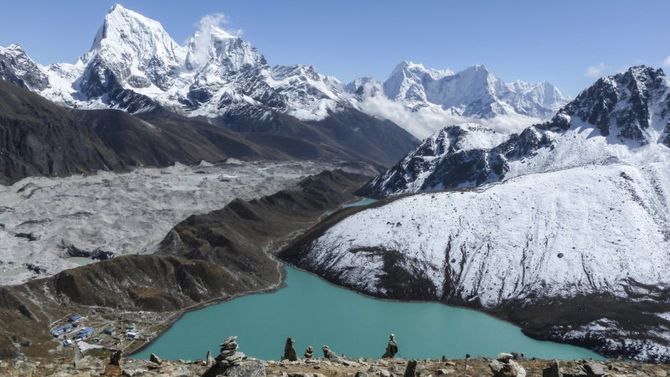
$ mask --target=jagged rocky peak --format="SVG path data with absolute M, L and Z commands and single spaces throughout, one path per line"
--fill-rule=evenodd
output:
M 437 106 L 449 114 L 480 119 L 489 119 L 501 115 L 521 115 L 545 120 L 553 114 L 568 101 L 554 86 L 548 83 L 532 84 L 521 81 L 506 84 L 483 65 L 475 65 L 455 73 L 450 70 L 441 70 L 427 69 L 423 65 L 410 62 L 402 62 L 394 70 L 390 76 L 384 83 L 384 93 L 389 98 L 404 103 L 414 109 L 424 107 Z
M 353 94 L 359 97 L 359 98 L 374 97 L 384 94 L 383 84 L 378 80 L 374 78 L 370 77 L 361 77 L 354 80 L 345 85 L 345 90 L 349 93 Z
M 189 40 L 187 45 L 186 68 L 190 70 L 196 70 L 203 66 L 212 65 L 219 66 L 229 71 L 237 71 L 249 67 L 267 66 L 267 63 L 264 57 L 257 49 L 234 33 L 227 31 L 220 27 L 223 17 L 222 15 L 210 15 L 203 18 L 200 22 L 197 30 Z
M 25 52 L 18 44 L 12 44 L 7 47 L 0 47 L 0 79 L 8 81 L 15 85 L 32 90 L 42 90 L 49 86 L 49 82 L 48 77 L 44 74 L 42 70 Z
M 443 70 L 429 69 L 420 64 L 409 61 L 403 61 L 397 65 L 383 85 L 385 94 L 388 98 L 398 100 L 410 102 L 428 102 L 425 86 L 432 82 L 453 74 L 453 71 L 447 69 Z
M 506 104 L 499 102 L 498 99 L 509 95 L 511 91 L 508 87 L 483 65 L 475 65 L 429 86 L 427 96 L 430 102 L 438 104 L 445 108 L 452 108 L 463 115 L 489 118 L 499 114 L 505 114 L 511 111 Z
M 473 187 L 511 177 L 508 173 L 512 170 L 513 175 L 538 173 L 544 169 L 559 170 L 571 166 L 597 164 L 612 158 L 616 160 L 627 158 L 637 162 L 636 151 L 640 145 L 660 143 L 670 147 L 670 86 L 663 70 L 641 66 L 637 66 L 615 75 L 602 78 L 561 109 L 550 121 L 527 128 L 518 134 L 490 137 L 483 133 L 450 128 L 442 130 L 430 138 L 391 169 L 369 182 L 360 192 L 365 195 L 379 197 L 407 193 L 455 188 Z M 519 90 L 533 89 L 517 83 L 514 87 Z M 543 149 L 547 150 L 539 160 L 534 157 Z M 605 138 L 592 138 L 598 134 Z M 468 147 L 455 148 L 456 144 Z M 561 158 L 551 157 L 553 153 Z M 463 140 L 460 135 L 468 135 Z
M 451 125 L 443 128 L 424 140 L 417 148 L 406 156 L 402 161 L 408 161 L 417 159 L 428 160 L 433 160 L 437 157 L 443 157 L 461 151 L 492 148 L 505 140 L 506 136 L 489 128 L 476 123 L 462 123 L 464 124 Z
M 564 95 L 556 86 L 546 81 L 534 84 L 519 80 L 509 83 L 510 88 L 515 92 L 523 95 L 533 102 L 538 104 L 547 109 L 555 111 L 559 110 L 561 106 L 565 104 L 568 97 Z
M 270 67 L 262 54 L 236 33 L 225 30 L 225 21 L 221 15 L 210 15 L 203 18 L 193 36 L 183 46 L 174 41 L 160 23 L 116 4 L 107 13 L 89 52 L 85 54 L 74 64 L 58 64 L 26 70 L 5 62 L 1 68 L 3 77 L 25 86 L 58 103 L 77 108 L 115 108 L 133 112 L 142 112 L 160 107 L 186 115 L 216 118 L 232 115 L 266 116 L 273 111 L 289 114 L 301 120 L 321 120 L 343 108 L 353 108 L 373 116 L 399 122 L 406 129 L 421 129 L 421 137 L 446 124 L 466 122 L 474 118 L 491 119 L 501 114 L 521 114 L 534 117 L 523 124 L 532 124 L 538 114 L 545 120 L 555 107 L 536 103 L 538 98 L 544 98 L 539 87 L 531 95 L 519 94 L 508 88 L 483 66 L 472 67 L 456 74 L 452 71 L 431 69 L 409 61 L 401 62 L 383 84 L 373 79 L 363 79 L 346 86 L 334 78 L 320 74 L 312 67 L 304 65 Z M 19 72 L 33 72 L 29 80 Z
M 112 7 L 106 15 L 103 23 L 96 35 L 90 51 L 82 57 L 82 62 L 88 66 L 81 80 L 81 87 L 89 95 L 101 95 L 116 86 L 144 89 L 155 87 L 161 90 L 167 90 L 172 83 L 175 71 L 179 70 L 186 55 L 186 50 L 172 39 L 160 23 L 117 4 Z
M 611 137 L 623 142 L 632 140 L 639 143 L 660 142 L 669 145 L 668 134 L 670 123 L 670 86 L 663 70 L 644 66 L 634 66 L 624 72 L 611 76 L 601 78 L 593 85 L 578 95 L 576 99 L 558 112 L 555 122 L 564 122 L 566 127 L 570 124 L 575 125 L 575 118 L 594 126 L 600 131 L 601 135 Z
M 436 132 L 425 140 L 413 151 L 408 154 L 396 165 L 370 181 L 359 191 L 360 195 L 380 198 L 392 195 L 425 191 L 434 191 L 438 189 L 470 186 L 487 179 L 491 176 L 495 165 L 497 174 L 504 170 L 504 162 L 500 157 L 489 163 L 487 151 L 506 141 L 507 135 L 496 132 L 487 127 L 474 123 L 466 123 L 446 127 Z M 453 182 L 445 182 L 440 179 L 446 175 Z M 443 171 L 442 165 L 452 166 L 447 172 Z
M 270 84 L 275 88 L 286 92 L 295 90 L 297 96 L 305 96 L 315 99 L 326 99 L 338 100 L 342 91 L 340 82 L 336 78 L 320 74 L 310 65 L 297 64 L 290 66 L 277 66 L 272 69 Z

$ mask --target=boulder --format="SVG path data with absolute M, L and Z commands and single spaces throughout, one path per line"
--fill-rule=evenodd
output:
M 266 377 L 265 366 L 261 361 L 252 360 L 254 361 L 245 361 L 237 365 L 231 367 L 226 370 L 225 375 L 229 377 Z
M 163 362 L 162 361 L 160 357 L 154 353 L 151 353 L 150 356 L 149 361 L 159 365 Z
M 122 351 L 119 350 L 114 352 L 110 355 L 110 358 L 109 365 L 120 365 L 120 361 L 122 356 Z
M 120 366 L 120 362 L 122 355 L 122 351 L 114 351 L 110 356 L 110 361 L 106 366 L 104 371 L 102 375 L 104 377 L 126 377 L 130 375 L 124 371 Z
M 406 377 L 414 377 L 416 376 L 417 368 L 417 361 L 415 360 L 409 360 L 405 369 L 405 371 L 403 376 Z
M 554 360 L 550 365 L 548 368 L 543 369 L 542 376 L 543 377 L 562 377 L 562 373 L 560 371 L 560 366 L 557 360 Z
M 296 351 L 294 347 L 295 341 L 292 337 L 288 337 L 285 344 L 284 353 L 282 359 L 282 360 L 297 361 L 297 355 Z
M 586 374 L 586 376 L 591 377 L 597 377 L 604 376 L 606 373 L 604 367 L 600 364 L 596 362 L 591 361 L 582 365 L 582 369 Z
M 524 368 L 513 360 L 511 354 L 506 354 L 510 357 L 498 355 L 497 359 L 492 361 L 489 365 L 490 368 L 493 373 L 493 377 L 526 377 L 526 372 Z
M 336 353 L 331 350 L 328 345 L 324 345 L 322 348 L 323 353 L 325 358 L 329 360 L 338 360 L 339 358 Z
M 496 360 L 503 362 L 506 362 L 510 360 L 514 359 L 514 355 L 510 353 L 500 353 L 496 356 Z
M 452 368 L 448 369 L 444 368 L 442 369 L 438 369 L 436 372 L 437 375 L 447 375 L 455 373 L 455 370 Z

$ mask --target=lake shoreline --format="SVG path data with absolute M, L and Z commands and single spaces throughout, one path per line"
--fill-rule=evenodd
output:
M 199 356 L 191 351 L 175 354 L 175 345 L 180 344 L 188 350 L 207 349 L 214 351 L 217 344 L 227 336 L 237 335 L 242 347 L 259 359 L 277 360 L 287 336 L 294 337 L 298 343 L 296 347 L 300 354 L 304 346 L 311 345 L 316 348 L 328 343 L 335 351 L 342 350 L 352 357 L 381 357 L 388 333 L 393 332 L 399 336 L 401 344 L 401 356 L 424 358 L 463 356 L 467 353 L 476 356 L 491 356 L 506 350 L 524 353 L 529 356 L 564 359 L 585 358 L 603 359 L 603 357 L 585 348 L 528 337 L 515 325 L 491 315 L 471 308 L 459 307 L 438 302 L 410 301 L 376 298 L 335 284 L 314 274 L 287 264 L 282 266 L 282 283 L 272 290 L 259 291 L 251 295 L 242 295 L 203 307 L 194 308 L 174 318 L 161 334 L 132 352 L 131 356 L 137 359 L 147 358 L 150 353 L 156 353 L 167 359 L 191 359 Z M 351 343 L 348 336 L 353 334 L 368 340 Z M 466 342 L 453 342 L 460 337 L 472 338 Z M 498 341 L 491 337 L 493 333 L 506 339 Z M 294 317 L 298 313 L 311 313 L 307 316 Z M 494 348 L 493 344 L 500 344 L 499 348 Z M 342 319 L 338 323 L 333 317 Z M 377 315 L 384 313 L 383 318 Z

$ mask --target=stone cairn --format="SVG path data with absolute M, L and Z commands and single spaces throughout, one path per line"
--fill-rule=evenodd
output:
M 493 377 L 526 377 L 526 370 L 519 364 L 513 360 L 514 356 L 509 353 L 501 353 L 497 355 L 496 360 L 494 360 L 488 365 L 493 373 Z
M 294 347 L 295 341 L 292 337 L 288 337 L 285 344 L 284 353 L 282 359 L 283 360 L 293 361 L 297 361 L 297 355 L 296 351 Z
M 216 363 L 223 368 L 240 365 L 241 361 L 247 358 L 245 354 L 239 351 L 238 352 L 237 336 L 229 336 L 220 346 L 220 353 L 215 359 Z
M 313 358 L 313 348 L 310 344 L 305 350 L 304 354 L 304 358 L 308 360 L 312 360 Z
M 334 360 L 338 360 L 339 358 L 336 353 L 332 351 L 328 345 L 324 345 L 322 348 L 323 353 L 325 358 L 332 361 Z
M 417 374 L 417 366 L 418 364 L 416 360 L 409 360 L 407 364 L 406 368 L 404 372 L 403 377 L 415 377 Z
M 390 334 L 387 346 L 385 352 L 382 357 L 383 358 L 388 358 L 392 359 L 397 354 L 398 350 L 398 345 L 394 334 Z
M 104 377 L 122 377 L 127 375 L 121 367 L 121 363 L 122 351 L 118 350 L 113 352 L 110 356 L 109 362 L 106 366 L 104 371 L 102 375 Z

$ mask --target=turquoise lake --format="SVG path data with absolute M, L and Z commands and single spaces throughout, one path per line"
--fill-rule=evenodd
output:
M 524 335 L 516 326 L 476 311 L 434 303 L 389 301 L 371 298 L 331 284 L 312 274 L 287 266 L 286 287 L 271 293 L 249 295 L 187 313 L 152 344 L 133 357 L 148 358 L 151 352 L 168 359 L 203 359 L 208 349 L 218 354 L 218 346 L 228 335 L 237 335 L 241 351 L 252 357 L 277 360 L 281 357 L 286 338 L 291 335 L 296 341 L 296 349 L 301 356 L 307 344 L 315 347 L 315 356 L 321 357 L 320 347 L 327 343 L 336 353 L 354 357 L 380 357 L 383 353 L 389 333 L 394 333 L 399 343 L 399 356 L 405 358 L 461 358 L 468 354 L 475 356 L 494 356 L 500 352 L 520 352 L 529 357 L 566 359 L 585 358 L 602 359 L 599 355 L 586 349 L 557 343 L 534 340 Z

